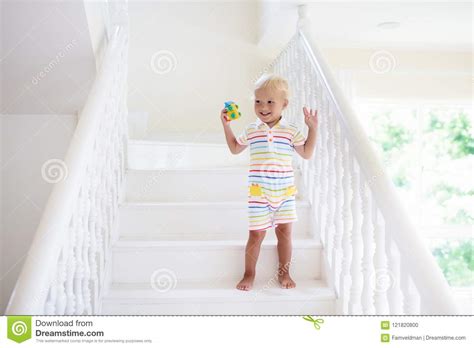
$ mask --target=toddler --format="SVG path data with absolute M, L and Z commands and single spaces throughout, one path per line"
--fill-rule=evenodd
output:
M 292 222 L 297 221 L 295 198 L 297 192 L 294 182 L 294 176 L 292 164 L 293 151 L 297 152 L 302 158 L 307 159 L 311 158 L 315 146 L 317 127 L 317 112 L 304 107 L 303 111 L 308 129 L 307 140 L 297 126 L 286 121 L 281 112 L 288 106 L 288 84 L 286 80 L 276 75 L 264 75 L 256 83 L 254 95 L 254 107 L 257 118 L 256 122 L 250 123 L 236 139 L 230 127 L 225 108 L 221 111 L 221 118 L 228 146 L 232 154 L 238 154 L 250 145 L 250 163 L 248 173 L 248 208 L 249 238 L 246 246 L 245 263 L 245 270 L 242 280 L 237 284 L 236 289 L 250 291 L 254 281 L 256 266 L 261 244 L 265 236 L 267 229 L 274 227 L 278 242 L 277 246 L 279 262 L 278 267 L 278 280 L 282 288 L 293 288 L 297 285 L 290 276 L 289 269 L 292 251 L 291 240 Z

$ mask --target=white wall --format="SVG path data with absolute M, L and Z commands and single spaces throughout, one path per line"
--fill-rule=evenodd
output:
M 257 49 L 256 42 L 258 23 L 256 2 L 227 2 L 177 3 L 129 2 L 131 36 L 130 40 L 129 103 L 129 110 L 150 113 L 148 129 L 151 133 L 176 132 L 209 134 L 218 132 L 224 142 L 219 115 L 225 101 L 233 99 L 240 105 L 244 119 L 235 122 L 236 132 L 242 129 L 245 123 L 255 119 L 252 102 L 249 98 L 253 95 L 252 82 L 268 62 Z M 165 57 L 170 58 L 170 71 L 164 74 L 156 73 L 159 69 L 159 55 L 156 56 L 155 65 L 151 63 L 155 54 L 162 52 L 163 71 L 167 71 Z M 164 51 L 169 51 L 168 57 Z
M 83 106 L 91 86 L 91 81 L 95 75 L 95 59 L 90 38 L 87 34 L 88 22 L 85 14 L 83 1 L 44 1 L 28 0 L 24 1 L 1 1 L 0 38 L 1 45 L 0 84 L 0 114 L 73 114 Z
M 0 162 L 2 170 L 0 170 L 0 313 L 3 313 L 2 309 L 3 297 L 3 283 L 1 280 L 3 277 L 3 260 L 4 250 L 3 217 L 3 189 L 2 191 L 3 182 L 2 177 L 3 179 L 3 118 L 0 114 Z
M 3 292 L 0 305 L 0 313 L 3 313 L 17 278 L 48 197 L 53 186 L 42 178 L 42 166 L 47 160 L 55 158 L 63 160 L 78 119 L 75 115 L 3 115 L 1 127 L 1 151 L 0 156 L 2 169 L 0 173 L 1 179 L 0 191 L 1 195 L 1 215 L 3 219 L 3 227 L 0 241 L 2 241 L 1 260 L 0 286 Z

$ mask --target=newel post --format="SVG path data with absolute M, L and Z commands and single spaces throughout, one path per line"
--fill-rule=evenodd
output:
M 309 10 L 308 8 L 308 4 L 299 4 L 297 8 L 298 13 L 297 30 L 297 31 L 302 30 L 300 31 L 306 32 L 310 24 L 310 20 L 308 14 Z

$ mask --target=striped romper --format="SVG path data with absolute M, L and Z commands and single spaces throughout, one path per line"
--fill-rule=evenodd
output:
M 294 146 L 304 145 L 306 139 L 296 125 L 288 122 L 281 116 L 279 121 L 271 128 L 264 122 L 257 118 L 256 122 L 250 123 L 236 140 L 240 145 L 250 145 L 250 162 L 248 174 L 248 206 L 249 230 L 265 230 L 276 226 L 281 223 L 297 221 L 295 198 L 297 192 L 294 180 L 294 175 L 292 163 Z

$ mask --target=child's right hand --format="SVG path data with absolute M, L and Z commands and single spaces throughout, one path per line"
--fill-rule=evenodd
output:
M 225 108 L 224 107 L 221 111 L 221 116 L 220 114 L 221 121 L 224 126 L 228 125 L 231 121 L 231 120 L 227 118 L 227 109 Z

